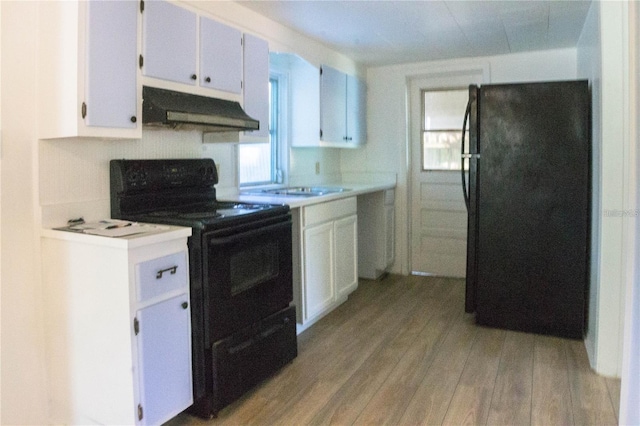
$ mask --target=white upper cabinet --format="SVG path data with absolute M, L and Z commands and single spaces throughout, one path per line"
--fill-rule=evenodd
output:
M 236 29 L 204 17 L 200 17 L 200 86 L 240 94 L 242 90 L 242 32 Z
M 348 75 L 323 64 L 321 68 L 320 85 L 320 110 L 321 146 L 352 147 L 366 143 L 366 85 L 356 77 Z
M 85 123 L 89 126 L 120 128 L 137 128 L 137 82 L 136 75 L 137 37 L 137 8 L 134 2 L 89 1 L 87 5 L 87 17 L 88 21 L 87 44 L 86 116 Z
M 296 147 L 300 147 L 319 146 L 320 136 L 320 82 L 318 78 L 319 68 L 297 56 L 291 55 L 289 84 L 291 89 L 289 93 L 290 106 L 289 117 L 291 117 L 291 146 Z
M 355 76 L 347 75 L 346 84 L 346 115 L 346 131 L 349 143 L 356 145 L 361 145 L 366 143 L 366 84 Z
M 141 138 L 141 91 L 137 81 L 139 76 L 137 48 L 138 44 L 138 2 L 80 1 L 40 2 L 40 15 L 47 18 L 40 21 L 39 30 L 39 84 L 42 95 L 39 102 L 39 137 L 44 139 L 53 138 L 84 137 Z
M 269 47 L 267 41 L 249 34 L 244 34 L 244 105 L 244 109 L 247 114 L 260 122 L 260 129 L 256 131 L 244 131 L 244 141 L 264 142 L 268 141 L 269 131 Z
M 197 82 L 196 54 L 197 17 L 195 13 L 165 1 L 144 1 L 143 22 L 143 75 L 195 86 Z
M 320 112 L 321 140 L 327 142 L 342 143 L 347 141 L 346 116 L 346 74 L 327 66 L 321 66 L 320 89 Z
M 320 107 L 319 103 L 320 97 L 319 91 L 320 84 L 318 67 L 296 55 L 288 53 L 270 53 L 270 69 L 280 74 L 287 76 L 288 92 L 287 91 L 288 104 L 286 113 L 289 139 L 289 146 L 294 147 L 318 147 L 320 142 Z

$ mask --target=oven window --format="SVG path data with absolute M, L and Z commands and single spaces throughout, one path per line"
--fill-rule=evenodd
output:
M 231 294 L 235 295 L 274 278 L 278 275 L 278 247 L 277 242 L 268 243 L 246 248 L 231 255 L 230 265 Z

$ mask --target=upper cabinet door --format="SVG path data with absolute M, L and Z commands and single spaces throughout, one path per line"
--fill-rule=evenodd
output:
M 40 94 L 38 105 L 38 134 L 41 139 L 88 137 L 136 139 L 142 136 L 142 125 L 140 119 L 142 103 L 138 59 L 138 3 L 133 1 L 120 2 L 112 1 L 48 1 L 39 3 L 39 15 L 48 19 L 41 19 L 38 29 L 38 83 Z
M 356 145 L 360 145 L 366 143 L 366 84 L 361 80 L 355 76 L 347 75 L 346 117 L 347 135 L 347 142 Z
M 136 128 L 137 116 L 137 2 L 130 2 L 89 1 L 87 5 L 87 36 L 86 91 L 86 110 L 85 125 L 113 128 Z
M 346 75 L 339 71 L 328 66 L 323 65 L 321 68 L 320 89 L 320 119 L 321 141 L 337 143 L 346 142 L 347 133 L 346 132 Z
M 196 64 L 197 14 L 180 7 L 164 1 L 157 0 L 144 2 L 143 23 L 143 54 L 144 58 L 143 75 L 191 85 L 195 85 L 197 81 Z
M 264 40 L 249 34 L 244 34 L 244 109 L 247 114 L 260 122 L 260 130 L 243 133 L 253 136 L 264 137 L 268 137 L 269 133 L 269 51 L 268 42 Z
M 200 17 L 200 86 L 240 94 L 242 90 L 242 32 L 236 29 L 204 17 Z

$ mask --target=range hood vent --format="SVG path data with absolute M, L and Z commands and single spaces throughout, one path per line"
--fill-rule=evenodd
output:
M 144 86 L 143 91 L 143 124 L 163 126 L 169 126 L 173 128 L 193 128 L 209 132 L 253 131 L 259 129 L 259 121 L 252 118 L 246 114 L 238 102 L 219 99 Z

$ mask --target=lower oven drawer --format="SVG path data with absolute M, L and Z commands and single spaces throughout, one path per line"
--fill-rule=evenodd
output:
M 213 407 L 215 412 L 237 399 L 254 386 L 294 359 L 297 355 L 296 325 L 295 306 L 291 306 L 266 318 L 255 325 L 213 344 Z

